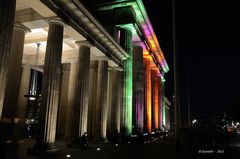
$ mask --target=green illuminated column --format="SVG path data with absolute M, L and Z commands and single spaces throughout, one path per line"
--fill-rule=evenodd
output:
M 123 28 L 121 29 L 120 38 L 120 43 L 121 45 L 129 55 L 129 57 L 128 59 L 124 61 L 124 99 L 123 104 L 124 108 L 123 112 L 124 118 L 124 122 L 125 134 L 128 135 L 132 134 L 132 94 L 133 90 L 132 85 L 133 81 L 132 70 L 133 69 L 132 64 L 132 33 L 130 29 Z

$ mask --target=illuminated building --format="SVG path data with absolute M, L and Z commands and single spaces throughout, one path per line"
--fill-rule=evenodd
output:
M 33 150 L 45 150 L 49 152 L 57 151 L 55 144 L 56 136 L 75 139 L 87 132 L 89 137 L 93 141 L 107 141 L 107 137 L 121 131 L 128 135 L 136 133 L 150 132 L 161 128 L 162 123 L 163 95 L 162 82 L 169 69 L 143 4 L 141 0 L 126 1 L 128 0 L 117 1 L 105 0 L 101 1 L 95 0 L 88 1 L 68 0 L 53 1 L 49 0 L 3 0 L 0 6 L 4 12 L 1 16 L 0 48 L 1 72 L 0 77 L 1 81 L 0 111 L 1 122 L 10 123 L 16 121 L 24 123 L 26 119 L 25 114 L 29 114 L 28 107 L 30 98 L 24 98 L 24 94 L 32 97 L 29 88 L 31 81 L 31 69 L 42 72 L 42 79 L 37 81 L 37 85 L 42 86 L 41 93 L 38 86 L 34 89 L 39 93 L 33 94 L 35 99 L 41 100 L 38 110 L 38 117 L 34 120 L 38 125 L 38 132 L 36 138 L 36 143 Z M 38 49 L 36 43 L 41 44 Z

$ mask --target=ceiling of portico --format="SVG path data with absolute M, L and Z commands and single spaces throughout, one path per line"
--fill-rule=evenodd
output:
M 16 7 L 16 12 L 15 21 L 22 24 L 31 30 L 31 32 L 26 33 L 25 37 L 24 48 L 23 63 L 26 64 L 35 65 L 36 61 L 37 49 L 37 43 L 40 43 L 38 58 L 38 65 L 42 65 L 44 61 L 44 57 L 46 49 L 46 44 L 48 32 L 48 23 L 49 17 L 56 17 L 56 15 L 49 9 L 38 0 L 17 0 Z M 62 59 L 62 63 L 70 63 L 77 60 L 78 56 L 78 45 L 74 43 L 77 41 L 87 41 L 81 34 L 76 31 L 70 26 L 65 25 L 64 30 L 63 48 Z M 119 67 L 114 62 L 106 57 L 100 50 L 93 46 L 91 49 L 91 60 L 96 60 L 105 59 L 109 61 L 109 67 Z M 32 15 L 34 11 L 34 16 Z
M 28 59 L 30 63 L 35 61 L 34 56 L 38 55 L 37 54 L 37 43 L 40 43 L 39 50 L 38 54 L 40 59 L 38 60 L 41 60 L 37 63 L 40 64 L 44 61 L 40 58 L 42 57 L 43 59 L 46 49 L 48 31 L 48 27 L 43 27 L 45 28 L 39 28 L 31 29 L 31 32 L 25 34 L 24 51 L 24 56 L 27 57 L 29 55 Z M 69 63 L 77 60 L 78 56 L 78 54 L 77 56 L 79 46 L 74 42 L 79 41 L 85 41 L 87 40 L 78 33 L 80 35 L 76 35 L 76 34 L 73 29 L 68 26 L 64 30 L 63 49 L 62 47 L 63 52 L 62 57 L 62 62 L 65 63 Z M 106 57 L 100 50 L 95 47 L 91 47 L 91 60 L 107 59 Z M 72 37 L 71 34 L 75 36 Z M 113 65 L 112 62 L 111 65 Z M 34 59 L 34 60 L 30 60 L 33 59 Z
M 16 10 L 18 10 L 30 8 L 29 4 L 27 0 L 16 0 Z

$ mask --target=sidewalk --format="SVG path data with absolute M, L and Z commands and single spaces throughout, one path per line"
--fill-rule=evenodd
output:
M 128 159 L 132 158 L 141 159 L 155 158 L 170 159 L 175 159 L 176 157 L 174 140 L 170 137 L 167 137 L 167 139 L 161 139 L 157 141 L 151 143 L 141 144 L 120 144 L 116 146 L 112 143 L 96 145 L 98 144 L 90 144 L 88 149 L 67 148 L 66 144 L 68 143 L 67 141 L 59 140 L 55 143 L 61 150 L 60 155 L 54 156 L 41 156 L 27 155 L 27 149 L 32 147 L 35 141 L 32 139 L 25 139 L 23 143 L 20 143 L 18 149 L 5 148 L 4 152 L 3 152 L 5 159 L 43 159 L 41 158 L 48 159 L 64 159 L 62 158 L 81 159 Z M 96 148 L 101 148 L 99 149 Z

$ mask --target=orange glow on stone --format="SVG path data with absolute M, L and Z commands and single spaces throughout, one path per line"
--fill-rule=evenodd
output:
M 152 128 L 152 109 L 151 92 L 151 74 L 150 65 L 151 61 L 150 58 L 144 56 L 144 66 L 145 82 L 145 99 L 146 103 L 145 105 L 145 109 L 146 128 L 148 132 L 151 132 Z
M 153 130 L 156 129 L 158 129 L 159 123 L 159 92 L 158 94 L 159 88 L 159 83 L 158 70 L 155 68 L 151 70 L 152 82 L 152 99 L 153 115 Z

